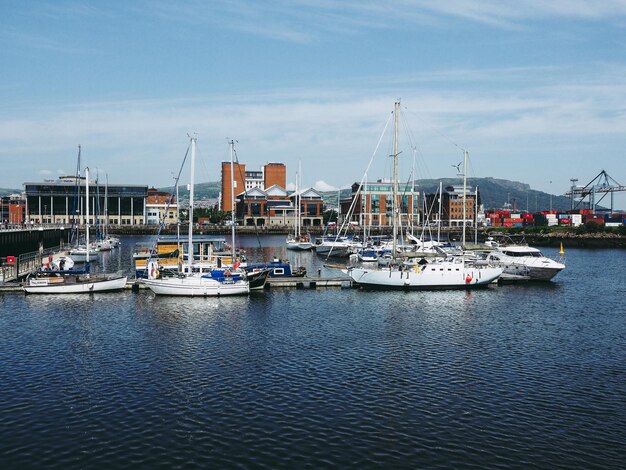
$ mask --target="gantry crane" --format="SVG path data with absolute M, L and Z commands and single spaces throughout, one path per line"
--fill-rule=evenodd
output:
M 578 208 L 588 196 L 589 197 L 588 206 L 595 214 L 596 206 L 605 198 L 607 194 L 610 194 L 610 211 L 614 212 L 614 193 L 620 191 L 626 191 L 626 186 L 620 185 L 617 181 L 610 177 L 606 171 L 602 170 L 598 175 L 585 186 L 577 186 L 578 179 L 573 178 L 570 180 L 572 184 L 570 190 L 564 194 L 571 198 L 571 210 Z M 600 194 L 599 200 L 595 197 Z

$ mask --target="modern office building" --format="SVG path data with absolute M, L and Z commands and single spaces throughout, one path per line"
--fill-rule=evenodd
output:
M 340 203 L 342 218 L 342 223 L 348 215 L 349 221 L 361 225 L 367 225 L 372 227 L 383 226 L 391 226 L 393 222 L 393 183 L 380 180 L 372 183 L 365 183 L 359 192 L 360 183 L 353 183 L 350 197 L 341 199 Z M 410 185 L 400 184 L 398 190 L 399 221 L 403 226 L 420 224 L 420 214 L 419 193 L 415 192 Z
M 31 182 L 23 183 L 26 197 L 26 222 L 33 221 L 37 223 L 57 223 L 62 224 L 71 223 L 74 217 L 82 225 L 85 221 L 85 177 L 64 176 L 56 180 L 47 180 L 43 182 Z M 90 201 L 89 206 L 91 224 L 95 223 L 97 217 L 99 223 L 107 223 L 117 225 L 135 225 L 144 224 L 147 218 L 146 209 L 147 185 L 116 185 L 112 184 L 104 185 L 91 180 L 89 184 Z
M 463 186 L 448 186 L 442 191 L 441 204 L 441 226 L 463 226 L 463 206 L 464 202 L 463 193 Z M 480 207 L 480 193 L 477 201 L 475 189 L 468 187 L 465 199 L 465 226 L 472 226 L 475 220 L 476 206 L 476 202 Z M 430 214 L 429 221 L 433 223 L 438 223 L 439 205 L 439 192 L 433 194 L 429 194 L 425 196 L 426 207 L 430 208 Z

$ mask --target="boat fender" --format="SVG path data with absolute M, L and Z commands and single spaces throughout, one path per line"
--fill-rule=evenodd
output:
M 472 280 L 472 276 L 468 274 L 465 279 L 466 283 L 470 283 Z
M 157 279 L 158 275 L 157 264 L 155 261 L 150 261 L 148 264 L 147 268 L 148 272 L 148 279 L 152 280 Z

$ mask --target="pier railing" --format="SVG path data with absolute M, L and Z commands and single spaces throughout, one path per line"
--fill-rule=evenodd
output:
M 0 267 L 0 283 L 3 283 L 13 281 L 25 276 L 46 264 L 48 258 L 58 253 L 67 249 L 67 246 L 59 245 L 61 246 L 50 247 L 40 251 L 25 253 L 20 255 L 15 259 L 15 263 L 11 265 L 6 264 Z
M 0 231 L 15 231 L 13 232 L 22 231 L 50 230 L 67 228 L 70 226 L 67 224 L 34 224 L 28 223 L 12 224 L 8 224 L 0 223 Z

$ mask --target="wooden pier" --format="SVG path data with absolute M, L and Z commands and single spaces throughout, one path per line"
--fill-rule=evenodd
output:
M 330 278 L 292 277 L 290 278 L 269 278 L 265 285 L 265 290 L 286 288 L 297 289 L 337 288 L 351 288 L 355 286 L 349 277 L 340 277 Z M 0 293 L 23 292 L 20 282 L 15 282 L 0 283 Z M 146 286 L 135 279 L 129 279 L 126 284 L 125 289 L 134 291 L 135 293 L 148 288 Z

